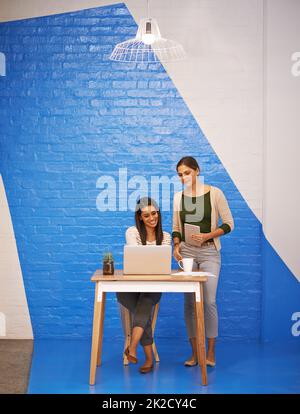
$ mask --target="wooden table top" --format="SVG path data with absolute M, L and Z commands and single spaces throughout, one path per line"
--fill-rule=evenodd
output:
M 142 275 L 144 274 L 136 275 L 124 275 L 122 270 L 115 270 L 114 275 L 103 275 L 102 270 L 97 269 L 91 279 L 91 281 L 95 282 L 102 281 L 164 281 L 175 282 L 184 281 L 203 282 L 207 282 L 207 276 L 179 276 L 179 272 L 176 270 L 172 270 L 172 273 L 178 273 L 178 276 L 166 275 Z

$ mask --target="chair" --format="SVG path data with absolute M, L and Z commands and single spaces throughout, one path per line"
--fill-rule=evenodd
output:
M 121 319 L 122 319 L 124 330 L 125 339 L 124 350 L 129 346 L 131 340 L 132 324 L 132 319 L 130 311 L 127 308 L 120 304 Z M 157 303 L 154 308 L 153 314 L 152 317 L 152 329 L 153 339 L 154 337 L 155 328 L 158 314 L 159 307 L 159 303 Z M 159 356 L 157 350 L 154 339 L 153 341 L 152 348 L 155 360 L 157 363 L 160 362 Z M 123 360 L 123 364 L 126 365 L 129 363 L 126 356 L 124 354 Z

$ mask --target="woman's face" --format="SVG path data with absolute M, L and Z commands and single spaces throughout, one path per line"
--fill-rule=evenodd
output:
M 193 169 L 184 165 L 180 165 L 178 168 L 177 172 L 180 180 L 184 186 L 189 187 L 190 187 L 196 182 L 199 171 L 198 169 L 196 170 Z
M 142 207 L 141 214 L 141 219 L 147 227 L 154 228 L 157 226 L 158 220 L 158 212 L 154 206 L 150 205 L 143 208 Z

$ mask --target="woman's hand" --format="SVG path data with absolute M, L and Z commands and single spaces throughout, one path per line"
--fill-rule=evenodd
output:
M 200 246 L 206 241 L 211 238 L 209 234 L 210 233 L 201 233 L 199 234 L 192 234 L 191 237 L 193 240 L 199 243 L 199 247 Z
M 182 260 L 182 257 L 180 253 L 180 244 L 176 244 L 174 248 L 174 254 L 173 252 L 174 257 L 177 261 Z

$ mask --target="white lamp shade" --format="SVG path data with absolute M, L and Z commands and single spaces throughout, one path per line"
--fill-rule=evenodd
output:
M 183 47 L 175 41 L 162 38 L 160 32 L 156 19 L 150 18 L 146 18 L 140 20 L 136 37 L 116 45 L 110 57 L 110 60 L 122 62 L 141 62 L 148 63 L 160 61 L 161 62 L 166 62 L 180 60 L 184 59 L 186 56 Z

